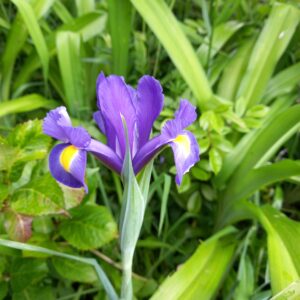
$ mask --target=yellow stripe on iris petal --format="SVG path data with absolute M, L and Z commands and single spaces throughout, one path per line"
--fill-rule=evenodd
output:
M 172 141 L 174 142 L 178 145 L 184 154 L 184 156 L 188 156 L 190 153 L 191 147 L 190 147 L 191 145 L 189 137 L 186 135 L 181 134 L 183 135 L 179 135 Z
M 60 157 L 60 163 L 64 169 L 65 171 L 70 172 L 70 169 L 72 162 L 79 150 L 75 146 L 71 145 L 69 146 L 68 146 L 61 152 Z

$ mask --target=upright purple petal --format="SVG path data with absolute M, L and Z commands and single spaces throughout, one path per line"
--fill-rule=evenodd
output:
M 72 126 L 70 118 L 67 112 L 65 107 L 61 106 L 49 112 L 44 119 L 43 126 L 43 132 L 48 135 L 56 139 L 60 140 L 64 142 L 68 142 L 68 137 L 62 127 L 65 126 Z
M 175 120 L 180 120 L 181 122 L 182 128 L 185 128 L 192 124 L 196 119 L 197 117 L 196 111 L 196 107 L 191 104 L 188 100 L 184 99 L 183 98 L 180 102 L 180 104 L 179 108 L 175 113 Z
M 142 147 L 148 140 L 153 126 L 154 121 L 156 120 L 160 113 L 163 107 L 164 96 L 162 92 L 162 88 L 159 82 L 154 78 L 150 76 L 146 75 L 139 80 L 137 91 L 137 95 L 135 99 L 135 104 L 137 115 L 138 145 L 138 149 Z
M 55 146 L 50 153 L 49 160 L 49 168 L 52 175 L 57 181 L 63 184 L 73 188 L 77 188 L 84 187 L 87 193 L 87 187 L 84 180 L 86 165 L 86 151 L 77 149 L 72 145 L 68 144 L 60 144 Z
M 113 127 L 119 143 L 115 143 L 115 149 L 120 148 L 121 156 L 123 158 L 125 154 L 125 150 L 126 146 L 124 130 L 122 120 L 122 116 L 125 118 L 128 129 L 130 148 L 132 149 L 134 137 L 134 131 L 136 119 L 136 112 L 131 98 L 132 92 L 125 83 L 122 77 L 114 75 L 109 76 L 106 78 L 100 75 L 97 82 L 98 86 L 97 85 L 98 107 L 100 108 L 104 121 L 106 132 L 109 127 Z M 109 143 L 112 144 L 116 141 L 109 141 L 115 137 L 112 134 L 107 136 Z

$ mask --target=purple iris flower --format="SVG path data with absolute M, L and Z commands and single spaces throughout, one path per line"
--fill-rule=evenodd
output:
M 43 127 L 44 133 L 64 142 L 52 148 L 49 159 L 49 168 L 51 173 L 56 180 L 68 186 L 76 188 L 83 187 L 87 188 L 84 180 L 86 166 L 87 152 L 91 153 L 112 170 L 121 174 L 126 150 L 126 139 L 122 119 L 125 119 L 128 130 L 128 139 L 132 160 L 133 168 L 136 174 L 166 145 L 170 145 L 173 150 L 177 173 L 175 183 L 180 184 L 183 176 L 199 159 L 199 146 L 193 134 L 185 129 L 196 120 L 197 116 L 195 111 L 195 107 L 186 100 L 181 100 L 179 109 L 175 112 L 175 118 L 166 122 L 161 133 L 149 140 L 153 124 L 162 110 L 164 97 L 160 83 L 151 76 L 145 75 L 140 79 L 136 90 L 125 83 L 123 77 L 113 75 L 106 77 L 101 73 L 97 80 L 97 105 L 99 110 L 94 114 L 94 118 L 100 129 L 107 139 L 107 145 L 93 139 L 83 127 L 73 127 L 65 107 L 59 107 L 49 112 L 44 120 Z

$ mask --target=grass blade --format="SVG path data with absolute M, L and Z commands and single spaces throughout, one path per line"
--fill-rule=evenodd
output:
M 131 28 L 131 24 L 132 8 L 131 4 L 129 0 L 121 0 L 123 1 L 115 0 L 108 0 L 108 8 L 109 16 L 108 20 L 109 22 L 109 26 L 112 42 L 112 57 L 113 73 L 120 75 L 126 76 L 128 65 L 129 44 Z
M 159 223 L 158 235 L 160 236 L 163 226 L 166 213 L 169 194 L 171 186 L 171 177 L 168 175 L 164 174 L 164 185 L 163 194 L 161 200 L 160 220 Z
M 81 43 L 80 39 L 80 35 L 72 32 L 58 32 L 56 39 L 56 46 L 59 64 L 60 71 L 62 78 L 65 93 L 66 97 L 66 104 L 70 112 L 73 116 L 79 117 L 80 112 L 89 109 L 89 103 L 86 103 L 84 97 L 84 81 L 82 80 L 83 72 L 81 64 L 80 49 Z
M 178 22 L 166 4 L 164 0 L 149 1 L 131 0 L 133 4 L 138 11 L 162 44 L 177 68 L 194 94 L 195 97 L 199 106 L 203 107 L 205 103 L 211 99 L 212 93 L 208 80 L 192 46 L 184 34 Z
M 46 80 L 48 76 L 49 60 L 49 55 L 47 46 L 36 16 L 33 9 L 29 3 L 25 1 L 19 0 L 11 0 L 17 7 L 31 36 L 37 52 L 40 58 L 43 68 L 44 76 Z
M 52 100 L 48 100 L 41 96 L 42 95 L 34 94 L 30 94 L 32 95 L 27 95 L 22 97 L 1 103 L 0 104 L 0 118 L 6 115 L 32 111 L 33 110 L 41 108 L 51 109 L 57 106 L 59 104 L 58 103 Z
M 77 256 L 72 255 L 63 253 L 45 248 L 28 244 L 1 239 L 0 240 L 0 245 L 14 249 L 25 250 L 33 252 L 43 253 L 48 255 L 60 257 L 77 261 L 90 265 L 94 267 L 99 278 L 110 299 L 113 300 L 117 300 L 119 299 L 116 293 L 107 276 L 96 260 L 92 258 L 84 258 Z
M 232 227 L 228 227 L 201 244 L 193 255 L 183 264 L 179 270 L 175 272 L 172 276 L 167 278 L 150 300 L 177 300 L 181 299 L 190 300 L 195 299 L 208 300 L 213 298 L 217 291 L 221 282 L 224 277 L 233 258 L 234 252 L 236 246 L 235 233 L 234 235 L 235 229 Z
M 252 53 L 248 66 L 245 77 L 244 77 L 238 92 L 238 97 L 244 97 L 244 105 L 245 109 L 259 102 L 267 83 L 271 76 L 278 61 L 288 45 L 300 20 L 300 15 L 299 10 L 291 5 L 275 3 L 273 7 L 270 15 L 257 41 Z

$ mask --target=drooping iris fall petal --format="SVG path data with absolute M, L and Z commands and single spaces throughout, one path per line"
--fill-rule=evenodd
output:
M 87 192 L 87 187 L 84 180 L 85 174 L 87 154 L 86 151 L 79 149 L 72 145 L 68 143 L 69 144 L 60 144 L 55 146 L 50 153 L 49 160 L 49 168 L 52 175 L 57 181 L 70 187 L 77 188 L 84 187 Z

